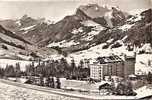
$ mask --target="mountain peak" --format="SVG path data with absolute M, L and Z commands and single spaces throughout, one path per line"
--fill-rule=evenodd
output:
M 24 16 L 20 18 L 20 24 L 24 27 L 28 27 L 26 26 L 32 25 L 37 23 L 37 20 L 30 17 L 26 14 Z
M 22 16 L 21 19 L 23 19 L 23 20 L 28 18 L 30 17 L 26 14 Z
M 105 13 L 109 11 L 109 9 L 105 7 L 105 8 L 100 6 L 97 4 L 90 4 L 88 5 L 83 5 L 78 8 L 78 10 L 80 10 L 84 12 L 85 14 L 91 18 L 95 18 L 104 16 Z
M 89 4 L 87 5 L 82 5 L 78 8 L 86 10 L 88 9 L 92 9 L 97 10 L 99 9 L 99 5 L 97 4 Z

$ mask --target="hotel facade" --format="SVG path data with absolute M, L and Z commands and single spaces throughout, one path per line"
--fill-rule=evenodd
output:
M 124 59 L 121 58 L 115 55 L 111 55 L 113 56 L 101 57 L 97 58 L 96 62 L 94 62 L 94 63 L 90 65 L 90 78 L 97 80 L 103 80 L 105 76 L 116 76 L 124 78 L 126 78 L 130 75 L 135 74 L 135 63 L 136 59 L 135 56 L 131 57 L 133 56 L 128 56 L 124 55 Z

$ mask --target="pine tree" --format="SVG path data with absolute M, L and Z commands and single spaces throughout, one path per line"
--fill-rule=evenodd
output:
M 74 59 L 72 59 L 71 62 L 71 66 L 70 70 L 71 74 L 71 78 L 75 78 L 74 77 L 76 70 L 75 72 L 76 67 Z
M 35 69 L 33 65 L 31 64 L 30 64 L 26 66 L 26 71 L 25 71 L 27 75 L 29 75 L 30 76 L 35 74 Z
M 150 85 L 152 82 L 152 73 L 150 71 L 147 76 L 147 80 Z
M 20 65 L 19 63 L 16 63 L 16 69 L 15 67 L 16 77 L 20 77 L 21 76 L 21 72 Z
M 7 65 L 5 69 L 5 76 L 10 77 L 15 77 L 16 73 L 15 75 L 15 70 L 13 66 L 11 65 Z
M 43 75 L 40 75 L 40 86 L 44 86 L 44 80 L 42 79 L 44 79 Z
M 80 69 L 84 67 L 84 63 L 82 59 L 81 61 L 80 59 L 79 66 Z
M 72 59 L 71 62 L 71 68 L 74 69 L 76 67 L 74 59 Z
M 4 69 L 0 67 L 0 77 L 3 77 L 4 75 Z
M 60 79 L 57 77 L 57 82 L 56 80 L 57 88 L 58 89 L 62 88 L 61 87 Z
M 52 76 L 50 79 L 50 87 L 53 88 L 55 87 L 54 80 L 54 78 Z

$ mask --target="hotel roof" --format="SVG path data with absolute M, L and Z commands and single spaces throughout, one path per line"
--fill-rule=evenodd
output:
M 112 56 L 108 56 L 104 57 L 106 56 L 102 57 L 98 57 L 97 59 L 97 62 L 101 64 L 112 63 L 123 62 L 123 61 L 119 56 L 115 55 L 110 55 Z

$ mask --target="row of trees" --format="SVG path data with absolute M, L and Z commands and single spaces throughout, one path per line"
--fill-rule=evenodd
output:
M 2 76 L 9 77 L 21 77 L 19 76 L 23 75 L 24 71 L 23 73 L 20 68 L 20 64 L 18 63 L 17 62 L 15 66 L 11 65 L 6 65 L 6 67 L 4 68 L 0 68 L 0 77 L 4 77 Z
M 39 62 L 39 64 L 38 65 L 34 67 L 34 64 L 29 64 L 31 65 L 26 66 L 26 72 L 25 70 L 26 75 L 38 76 L 41 75 L 44 77 L 48 77 L 52 76 L 57 77 L 62 77 L 72 79 L 81 79 L 89 77 L 89 68 L 84 68 L 83 62 L 81 61 L 79 65 L 80 66 L 76 66 L 75 62 L 73 59 L 69 65 L 66 60 L 67 59 L 62 58 L 61 60 L 53 60 L 45 62 Z
M 27 76 L 28 79 L 27 83 L 32 84 L 43 86 L 45 86 L 53 88 L 58 88 L 58 90 L 61 86 L 61 84 L 59 78 L 62 77 L 69 79 L 75 79 L 82 80 L 90 76 L 89 72 L 90 74 L 89 68 L 84 68 L 84 62 L 82 61 L 80 61 L 80 64 L 78 66 L 76 65 L 74 60 L 71 60 L 71 63 L 69 63 L 65 60 L 67 59 L 62 58 L 61 60 L 56 60 L 44 61 L 46 62 L 40 61 L 35 67 L 34 61 L 33 63 L 26 66 L 26 70 L 23 72 L 21 69 L 22 65 L 21 67 L 19 63 L 18 62 L 15 66 L 11 65 L 6 65 L 5 69 L 0 67 L 0 77 L 16 77 Z M 56 77 L 56 81 L 54 78 L 52 77 Z M 36 78 L 38 78 L 38 82 L 37 80 Z
M 89 77 L 89 72 L 90 74 L 89 68 L 84 68 L 84 62 L 82 61 L 80 61 L 80 63 L 77 67 L 74 60 L 71 60 L 71 63 L 69 64 L 66 59 L 62 58 L 61 60 L 52 60 L 44 62 L 39 62 L 37 66 L 34 66 L 34 63 L 30 64 L 26 66 L 26 69 L 23 73 L 20 68 L 21 67 L 19 63 L 18 62 L 15 66 L 11 65 L 8 65 L 4 68 L 0 68 L 0 74 L 1 76 L 12 77 L 29 76 L 36 76 L 41 77 L 39 76 L 46 77 L 51 77 L 49 76 L 56 77 L 62 77 L 70 79 L 81 79 L 79 80 Z

